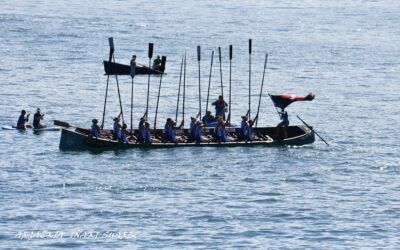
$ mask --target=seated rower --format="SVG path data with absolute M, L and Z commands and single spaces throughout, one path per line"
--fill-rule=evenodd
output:
M 150 124 L 147 122 L 145 122 L 144 126 L 142 128 L 142 136 L 144 140 L 145 143 L 149 144 L 153 143 L 152 142 L 150 131 Z
M 216 122 L 215 118 L 214 117 L 211 113 L 211 111 L 207 111 L 205 115 L 203 116 L 202 121 L 203 125 L 207 126 L 212 127 L 214 122 Z
M 249 141 L 253 141 L 254 139 L 253 133 L 253 129 L 254 121 L 253 120 L 249 120 L 246 134 L 246 139 Z
M 196 143 L 200 143 L 204 141 L 202 136 L 202 132 L 201 130 L 204 125 L 199 121 L 197 121 L 195 125 L 194 134 L 195 139 Z
M 243 140 L 247 139 L 248 130 L 249 126 L 247 120 L 248 119 L 247 116 L 243 116 L 240 118 L 242 118 L 240 130 L 240 139 Z
M 128 142 L 128 134 L 129 134 L 127 130 L 127 126 L 124 122 L 120 131 L 119 138 L 118 136 L 118 141 L 126 143 Z
M 120 120 L 119 116 L 113 119 L 114 122 L 113 127 L 113 140 L 118 140 L 120 137 L 121 129 Z
M 165 142 L 169 142 L 176 143 L 177 141 L 176 136 L 175 129 L 179 127 L 174 126 L 177 124 L 170 118 L 167 118 L 167 121 L 166 121 L 164 134 L 165 138 Z
M 100 127 L 98 125 L 98 121 L 97 119 L 93 119 L 92 122 L 91 129 L 91 133 L 89 134 L 93 137 L 98 138 L 100 137 Z
M 189 135 L 188 142 L 192 142 L 195 141 L 195 133 L 196 121 L 197 121 L 195 117 L 191 117 L 191 121 L 189 129 Z
M 141 117 L 140 120 L 138 127 L 138 132 L 137 134 L 138 142 L 142 142 L 140 143 L 144 142 L 144 139 L 142 135 L 143 135 L 142 131 L 145 125 L 146 120 L 145 119 L 144 117 Z
M 31 114 L 27 114 L 25 117 L 26 111 L 24 110 L 22 110 L 18 120 L 17 123 L 17 128 L 20 129 L 24 129 L 24 130 L 29 127 L 29 125 L 25 125 L 25 123 L 29 121 L 29 115 Z
M 220 95 L 218 99 L 214 102 L 211 104 L 215 106 L 216 113 L 215 116 L 219 116 L 225 119 L 225 114 L 227 110 L 228 105 L 224 100 L 222 95 Z
M 220 142 L 226 142 L 228 141 L 228 137 L 226 127 L 226 123 L 221 119 L 219 122 L 218 126 L 217 127 L 217 133 L 219 141 Z
M 287 138 L 287 128 L 289 125 L 288 113 L 283 109 L 279 112 L 278 112 L 282 121 L 277 125 L 277 129 L 278 135 L 278 137 L 280 133 L 280 129 L 284 130 L 283 131 L 283 137 L 284 139 Z
M 33 122 L 33 126 L 35 129 L 46 128 L 47 126 L 40 123 L 41 120 L 43 120 L 44 114 L 42 114 L 40 108 L 37 108 L 37 110 L 35 114 L 34 113 Z

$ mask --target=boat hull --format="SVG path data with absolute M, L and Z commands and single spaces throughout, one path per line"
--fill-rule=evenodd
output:
M 193 142 L 183 143 L 154 143 L 150 144 L 138 143 L 123 143 L 108 139 L 93 138 L 79 131 L 68 129 L 62 129 L 59 148 L 63 150 L 99 150 L 118 149 L 141 148 L 145 149 L 162 148 L 191 147 L 237 147 L 260 146 L 299 146 L 313 143 L 315 140 L 314 132 L 304 126 L 292 126 L 288 128 L 289 139 L 278 139 L 273 137 L 276 131 L 276 127 L 257 128 L 253 131 L 256 133 L 261 133 L 265 136 L 269 137 L 269 139 L 260 141 L 251 141 L 253 142 L 245 141 L 223 142 L 220 143 L 216 142 L 211 142 L 197 143 Z
M 110 75 L 116 75 L 114 74 L 121 75 L 130 75 L 131 70 L 130 65 L 126 65 L 122 64 L 105 61 L 103 61 L 104 66 L 105 74 Z M 148 74 L 156 74 L 158 75 L 164 73 L 147 67 L 141 66 L 136 66 L 135 71 L 135 75 Z

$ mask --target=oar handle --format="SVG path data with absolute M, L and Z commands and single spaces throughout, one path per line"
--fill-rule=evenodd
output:
M 109 57 L 109 61 L 111 64 L 112 56 L 115 50 L 114 46 L 113 37 L 110 37 L 109 39 L 108 37 L 110 50 Z
M 219 60 L 221 63 L 221 47 L 218 47 L 219 56 Z
M 229 47 L 229 59 L 232 60 L 233 56 L 233 47 L 231 44 Z

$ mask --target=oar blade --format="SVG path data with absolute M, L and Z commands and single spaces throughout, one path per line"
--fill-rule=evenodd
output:
M 67 122 L 62 121 L 58 120 L 54 120 L 54 125 L 67 128 L 71 127 L 69 123 Z

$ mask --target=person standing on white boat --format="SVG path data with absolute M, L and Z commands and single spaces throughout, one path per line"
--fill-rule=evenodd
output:
M 26 112 L 25 110 L 21 110 L 21 113 L 17 122 L 17 128 L 20 129 L 25 129 L 30 126 L 25 124 L 25 123 L 29 121 L 29 118 L 30 114 L 27 114 L 26 116 Z

